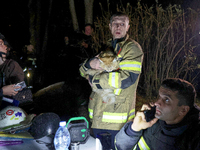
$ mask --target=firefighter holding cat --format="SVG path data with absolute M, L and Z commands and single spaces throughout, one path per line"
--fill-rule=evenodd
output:
M 99 134 L 105 132 L 111 134 L 111 148 L 114 149 L 114 138 L 117 133 L 127 121 L 134 119 L 135 113 L 136 91 L 141 71 L 143 58 L 143 52 L 140 45 L 135 41 L 129 38 L 127 32 L 130 26 L 129 23 L 129 19 L 127 15 L 118 11 L 117 13 L 112 16 L 110 20 L 109 27 L 111 31 L 113 38 L 108 41 L 108 45 L 113 47 L 118 59 L 120 68 L 117 70 L 110 72 L 105 72 L 93 76 L 89 76 L 89 81 L 90 85 L 94 88 L 103 89 L 113 89 L 116 96 L 115 100 L 116 101 L 110 104 L 103 102 L 101 96 L 100 96 L 94 92 L 91 93 L 89 100 L 89 104 L 88 108 L 89 114 L 92 124 L 92 129 L 95 137 Z M 89 69 L 102 69 L 100 66 L 100 62 L 98 58 L 94 56 L 94 58 L 87 60 L 82 64 L 80 68 L 80 72 L 81 76 L 86 77 L 86 71 Z

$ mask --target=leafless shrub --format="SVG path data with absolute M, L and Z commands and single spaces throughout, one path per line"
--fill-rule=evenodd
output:
M 161 8 L 163 7 L 157 3 L 156 6 L 149 7 L 145 5 L 141 5 L 139 1 L 134 9 L 129 3 L 126 8 L 117 6 L 116 10 L 124 12 L 128 14 L 130 19 L 130 28 L 128 33 L 130 37 L 139 42 L 142 47 L 144 53 L 143 70 L 140 80 L 139 86 L 146 95 L 151 98 L 156 94 L 162 81 L 167 78 L 181 78 L 187 80 L 191 82 L 195 85 L 194 81 L 197 76 L 200 72 L 197 66 L 198 60 L 196 53 L 198 45 L 196 39 L 199 34 L 197 30 L 198 23 L 197 21 L 199 13 L 189 8 L 185 13 L 180 6 L 174 5 L 170 5 L 165 9 Z M 109 19 L 111 16 L 110 10 L 106 11 L 102 10 L 102 16 L 96 18 L 95 24 L 94 41 L 94 47 L 98 53 L 98 51 L 102 43 L 106 43 L 106 42 L 111 36 L 109 30 Z M 109 3 L 108 6 L 109 9 Z

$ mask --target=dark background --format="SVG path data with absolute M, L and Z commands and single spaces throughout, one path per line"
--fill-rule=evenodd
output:
M 13 47 L 13 51 L 17 51 L 17 57 L 20 59 L 23 47 L 30 44 L 30 35 L 29 28 L 30 20 L 29 15 L 28 0 L 7 0 L 2 2 L 1 1 L 0 12 L 1 16 L 0 27 L 0 33 L 4 34 L 7 39 L 12 47 Z M 73 30 L 71 17 L 68 0 L 53 0 L 52 10 L 51 14 L 50 19 L 47 48 L 48 49 L 47 60 L 50 65 L 46 67 L 56 65 L 54 61 L 60 61 L 53 57 L 57 57 L 64 46 L 64 36 L 74 34 Z M 197 10 L 200 8 L 200 0 L 167 0 L 163 1 L 158 1 L 164 8 L 170 4 L 180 4 L 184 8 L 191 7 Z M 85 22 L 84 21 L 84 0 L 74 0 L 79 24 L 80 31 L 83 31 Z M 44 34 L 48 13 L 49 4 L 49 0 L 42 0 L 41 19 L 42 20 L 41 27 L 41 35 Z M 116 9 L 116 5 L 125 7 L 128 2 L 133 7 L 137 5 L 137 0 L 110 0 L 109 9 L 114 12 Z M 46 86 L 50 84 L 64 80 L 65 76 L 64 74 L 62 78 L 58 78 L 57 74 L 57 70 L 49 68 L 47 71 L 48 78 L 43 86 Z M 102 12 L 98 3 L 102 3 L 103 9 L 108 10 L 107 0 L 94 0 L 94 21 L 97 16 L 101 16 Z M 148 6 L 155 5 L 155 0 L 141 0 L 141 3 L 148 5 Z M 55 68 L 61 68 L 60 70 L 68 65 L 66 64 L 59 64 L 59 62 Z M 70 56 L 66 56 L 66 59 L 70 59 Z
M 18 51 L 22 49 L 24 45 L 30 44 L 29 41 L 30 37 L 29 30 L 29 17 L 28 0 L 24 1 L 24 0 L 8 0 L 1 2 L 0 15 L 1 13 L 0 29 L 0 33 L 4 34 L 11 44 L 14 49 Z M 62 0 L 56 1 L 54 0 L 51 15 L 50 32 L 54 33 L 49 35 L 53 35 L 54 40 L 63 40 L 63 36 L 70 33 L 74 29 L 72 28 L 71 13 L 70 15 L 68 0 Z M 159 1 L 163 6 L 163 7 L 167 6 L 171 3 L 172 4 L 181 4 L 184 8 L 188 7 L 192 7 L 196 9 L 200 6 L 200 0 L 168 0 L 164 1 Z M 75 0 L 77 15 L 79 23 L 79 27 L 83 30 L 84 22 L 84 0 Z M 133 7 L 137 5 L 137 0 L 110 0 L 110 11 L 115 10 L 116 5 L 121 5 L 126 6 L 127 3 L 130 3 Z M 101 15 L 101 10 L 98 3 L 102 3 L 103 8 L 107 11 L 107 0 L 94 0 L 94 18 L 99 15 Z M 42 0 L 42 19 L 44 24 L 46 20 L 46 16 L 48 12 L 49 0 Z M 155 6 L 155 0 L 141 0 L 141 2 L 150 6 L 154 4 Z

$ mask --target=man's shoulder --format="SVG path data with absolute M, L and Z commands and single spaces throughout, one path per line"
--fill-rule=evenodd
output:
M 132 53 L 136 54 L 136 53 L 140 55 L 143 55 L 143 52 L 141 47 L 139 43 L 134 40 L 130 38 L 129 38 L 127 39 L 126 39 L 122 45 L 124 53 L 125 52 L 126 53 L 128 51 Z
M 8 66 L 13 65 L 19 65 L 18 62 L 12 59 L 7 59 L 7 63 L 10 65 Z
M 128 38 L 125 43 L 126 44 L 131 46 L 135 46 L 141 49 L 142 49 L 139 43 L 131 38 Z
M 18 62 L 12 59 L 9 59 L 6 66 L 7 66 L 6 69 L 7 67 L 9 71 L 10 69 L 13 70 L 14 69 L 20 72 L 24 72 L 23 71 L 21 67 Z

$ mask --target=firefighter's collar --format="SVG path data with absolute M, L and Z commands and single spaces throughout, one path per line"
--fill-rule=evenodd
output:
M 117 43 L 118 43 L 125 40 L 127 36 L 127 34 L 125 37 L 118 39 L 113 40 L 112 38 L 112 44 L 113 48 L 115 48 Z

